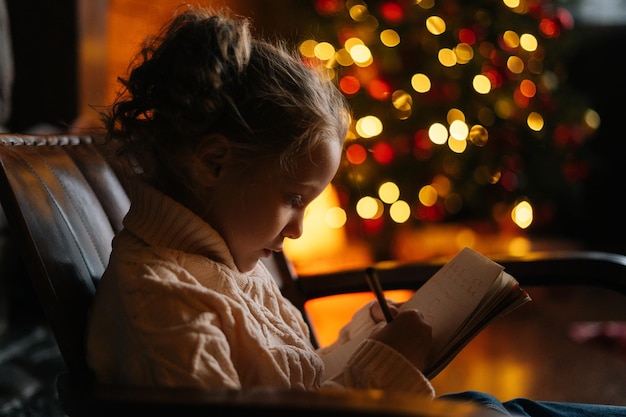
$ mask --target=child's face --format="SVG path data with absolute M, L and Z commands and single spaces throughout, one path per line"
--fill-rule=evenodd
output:
M 253 269 L 260 257 L 269 257 L 273 251 L 282 251 L 284 237 L 294 239 L 300 237 L 305 209 L 311 201 L 321 193 L 330 182 L 336 173 L 339 165 L 341 153 L 341 144 L 336 141 L 327 141 L 315 150 L 310 158 L 305 157 L 298 162 L 295 177 L 289 178 L 278 175 L 275 161 L 268 161 L 246 168 L 243 172 L 240 165 L 228 165 L 224 167 L 213 193 L 210 211 L 206 219 L 224 238 L 239 270 L 243 272 Z

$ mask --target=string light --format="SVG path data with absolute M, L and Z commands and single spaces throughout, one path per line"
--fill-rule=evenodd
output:
M 313 0 L 318 17 L 319 39 L 306 39 L 299 45 L 302 56 L 329 69 L 354 110 L 354 120 L 346 146 L 344 162 L 335 180 L 348 223 L 358 217 L 369 233 L 377 233 L 394 223 L 443 221 L 462 214 L 501 221 L 501 207 L 508 207 L 508 215 L 520 229 L 530 228 L 538 212 L 537 205 L 547 204 L 558 192 L 576 196 L 577 181 L 584 179 L 586 163 L 579 152 L 584 142 L 593 136 L 601 121 L 597 112 L 587 107 L 583 98 L 563 88 L 565 73 L 554 52 L 561 48 L 559 40 L 574 24 L 568 12 L 548 0 L 495 0 L 478 5 L 458 0 L 443 2 L 424 0 L 412 2 L 349 0 Z M 539 168 L 560 163 L 567 164 L 543 173 Z

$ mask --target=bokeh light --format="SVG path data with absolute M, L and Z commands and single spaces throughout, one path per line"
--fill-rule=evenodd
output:
M 424 185 L 420 190 L 418 196 L 420 203 L 427 207 L 433 206 L 437 201 L 438 196 L 437 191 L 432 185 Z
M 533 221 L 533 209 L 531 205 L 528 201 L 524 200 L 516 204 L 513 208 L 511 212 L 511 218 L 520 228 L 525 229 L 531 225 Z
M 399 199 L 400 195 L 400 190 L 398 186 L 393 182 L 384 182 L 379 188 L 378 193 L 380 198 L 384 203 L 391 204 L 395 202 Z
M 327 225 L 332 228 L 337 229 L 342 228 L 345 224 L 347 220 L 347 216 L 345 211 L 340 207 L 335 206 L 328 209 L 325 214 L 325 220 Z
M 335 49 L 333 45 L 327 42 L 321 42 L 314 46 L 313 50 L 314 56 L 323 61 L 331 59 L 335 54 Z
M 409 219 L 411 214 L 411 210 L 409 204 L 404 201 L 400 200 L 393 203 L 390 208 L 389 211 L 390 216 L 394 222 L 399 223 L 405 223 Z
M 426 27 L 431 34 L 436 35 L 440 35 L 446 31 L 446 25 L 445 20 L 438 16 L 432 16 L 426 19 Z
M 400 37 L 398 33 L 394 30 L 392 29 L 387 29 L 383 31 L 382 31 L 380 35 L 380 39 L 383 44 L 388 47 L 393 47 L 397 46 L 400 42 Z
M 378 199 L 370 196 L 365 196 L 358 201 L 356 205 L 356 210 L 359 216 L 364 219 L 377 219 L 382 215 L 383 211 L 383 206 L 382 202 Z
M 424 93 L 428 92 L 431 88 L 431 82 L 427 75 L 421 73 L 417 73 L 412 76 L 411 81 L 411 85 L 415 91 L 420 93 Z
M 346 152 L 346 158 L 351 164 L 358 165 L 366 161 L 367 155 L 367 151 L 363 145 L 357 144 L 352 144 L 347 147 Z
M 380 134 L 383 130 L 383 126 L 381 120 L 373 115 L 369 115 L 361 118 L 356 122 L 356 129 L 358 134 L 363 138 L 371 138 Z
M 443 144 L 447 142 L 448 136 L 448 130 L 443 124 L 439 123 L 433 123 L 430 127 L 428 131 L 428 135 L 431 141 L 436 144 Z
M 478 4 L 456 0 L 444 3 L 427 0 L 409 2 L 356 0 L 352 1 L 317 0 L 315 9 L 320 16 L 318 40 L 306 40 L 300 44 L 300 52 L 310 64 L 322 66 L 347 98 L 354 112 L 345 148 L 345 161 L 333 182 L 342 187 L 342 204 L 350 229 L 375 234 L 403 222 L 420 223 L 451 221 L 473 216 L 502 225 L 502 213 L 514 215 L 509 202 L 518 200 L 521 193 L 530 193 L 536 201 L 574 202 L 581 195 L 576 189 L 588 174 L 581 150 L 601 124 L 600 116 L 580 95 L 566 88 L 567 73 L 558 53 L 567 30 L 574 28 L 571 16 L 553 1 L 503 0 Z M 514 209 L 518 229 L 545 225 L 550 219 L 533 222 L 530 200 Z M 356 228 L 350 221 L 351 215 L 361 220 Z

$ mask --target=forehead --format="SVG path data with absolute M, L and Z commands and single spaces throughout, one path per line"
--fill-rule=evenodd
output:
M 326 186 L 336 174 L 341 157 L 342 144 L 338 141 L 325 141 L 320 143 L 309 152 L 299 156 L 294 160 L 289 160 L 285 165 L 276 157 L 264 157 L 244 163 L 239 170 L 239 176 L 241 180 L 255 186 L 265 183 L 267 185 L 309 185 L 313 187 Z
M 328 180 L 332 179 L 337 171 L 341 155 L 341 144 L 337 141 L 324 141 L 315 146 L 309 153 L 300 156 L 295 162 L 293 172 L 288 177 L 292 180 L 298 182 L 307 182 L 311 180 L 317 180 L 321 177 L 329 177 Z

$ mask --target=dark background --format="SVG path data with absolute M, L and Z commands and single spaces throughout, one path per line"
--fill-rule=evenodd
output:
M 583 189 L 583 208 L 570 208 L 577 211 L 582 209 L 583 217 L 563 214 L 560 219 L 576 218 L 570 222 L 557 224 L 551 231 L 555 236 L 578 241 L 588 248 L 626 253 L 626 218 L 621 201 L 625 192 L 626 139 L 623 126 L 625 107 L 622 101 L 626 94 L 624 61 L 618 57 L 626 42 L 626 25 L 587 23 L 583 21 L 573 29 L 575 42 L 568 50 L 567 62 L 571 87 L 579 90 L 588 98 L 590 106 L 600 113 L 602 122 L 596 136 L 587 147 L 591 163 L 589 177 Z M 15 70 L 12 110 L 8 125 L 9 131 L 20 132 L 67 128 L 77 116 L 78 79 L 77 8 L 73 1 L 52 2 L 43 0 L 9 0 L 7 4 L 10 17 Z M 281 29 L 274 24 L 276 17 L 263 19 L 261 6 L 256 4 L 251 12 L 261 26 L 266 22 L 276 31 L 285 31 L 285 20 Z

